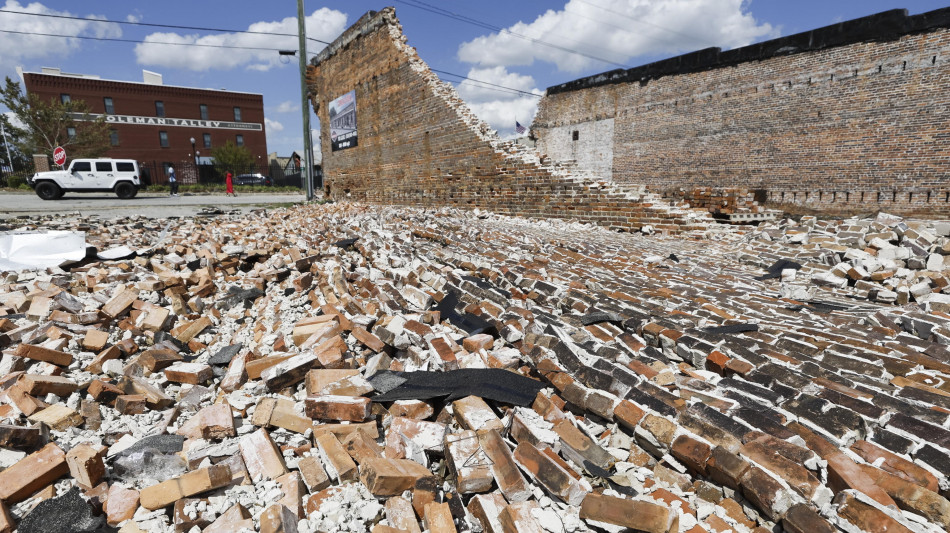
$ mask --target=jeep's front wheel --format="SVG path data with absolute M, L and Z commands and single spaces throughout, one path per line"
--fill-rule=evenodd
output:
M 43 181 L 36 184 L 35 191 L 40 198 L 44 200 L 53 200 L 62 196 L 62 191 L 56 184 L 50 181 Z
M 136 196 L 137 191 L 135 187 L 132 183 L 126 182 L 121 182 L 115 186 L 114 191 L 119 199 L 130 199 Z

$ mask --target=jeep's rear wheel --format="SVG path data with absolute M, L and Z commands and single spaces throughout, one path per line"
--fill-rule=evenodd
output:
M 48 181 L 43 181 L 36 184 L 35 191 L 40 198 L 44 200 L 53 200 L 62 196 L 62 191 L 55 183 Z
M 114 191 L 120 199 L 130 199 L 134 197 L 137 192 L 135 186 L 128 182 L 121 182 L 115 186 Z

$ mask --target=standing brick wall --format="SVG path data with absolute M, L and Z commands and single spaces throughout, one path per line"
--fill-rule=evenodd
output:
M 950 8 L 911 17 L 899 10 L 732 51 L 707 50 L 627 71 L 617 71 L 549 88 L 532 127 L 539 149 L 555 159 L 576 160 L 564 143 L 577 132 L 611 121 L 613 137 L 598 140 L 613 147 L 603 152 L 610 161 L 597 161 L 588 168 L 611 168 L 610 178 L 619 183 L 646 185 L 650 191 L 689 197 L 693 188 L 759 190 L 774 207 L 806 207 L 827 212 L 886 210 L 902 214 L 950 214 L 950 29 Z
M 647 224 L 669 232 L 702 227 L 710 221 L 707 213 L 681 208 L 635 190 L 622 189 L 598 177 L 572 171 L 570 166 L 547 163 L 533 150 L 501 139 L 469 110 L 451 85 L 440 81 L 407 43 L 392 7 L 367 13 L 313 60 L 306 75 L 313 106 L 320 119 L 325 191 L 331 199 L 395 205 L 482 208 L 506 215 L 571 218 L 619 229 L 636 230 Z M 356 96 L 358 144 L 353 148 L 331 151 L 328 103 L 354 89 Z

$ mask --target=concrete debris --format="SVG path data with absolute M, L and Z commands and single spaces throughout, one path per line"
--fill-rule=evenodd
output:
M 655 532 L 945 530 L 950 526 L 950 265 L 950 225 L 889 217 L 827 221 L 803 217 L 680 237 L 619 233 L 571 221 L 523 219 L 450 209 L 426 210 L 332 204 L 182 219 L 171 227 L 141 218 L 83 221 L 79 226 L 93 247 L 147 250 L 148 254 L 0 274 L 0 532 L 19 531 L 371 531 L 573 532 L 634 530 Z M 25 231 L 58 231 L 78 227 L 72 218 L 17 219 Z

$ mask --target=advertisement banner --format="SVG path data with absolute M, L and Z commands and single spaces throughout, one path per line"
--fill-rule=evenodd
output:
M 332 152 L 357 146 L 356 102 L 355 89 L 333 100 L 329 105 L 330 129 Z

